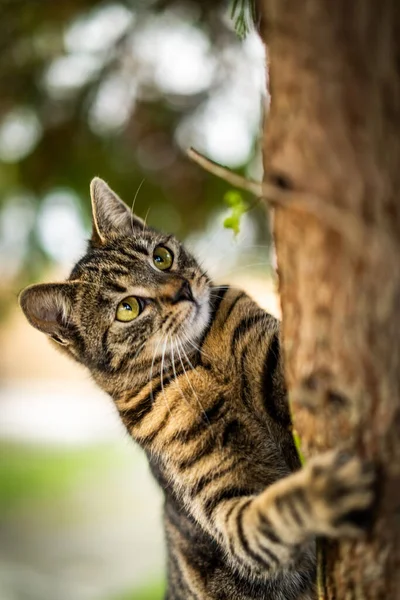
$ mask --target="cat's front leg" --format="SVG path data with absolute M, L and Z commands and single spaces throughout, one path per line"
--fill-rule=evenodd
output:
M 360 535 L 368 522 L 375 497 L 374 487 L 375 479 L 375 470 L 371 464 L 347 453 L 339 451 L 330 451 L 314 458 L 303 469 L 271 486 L 253 502 L 253 510 L 261 515 L 267 512 L 281 538 L 289 543 L 300 543 L 309 536 L 346 537 L 354 537 Z
M 259 496 L 237 498 L 220 504 L 213 516 L 214 523 L 219 533 L 220 538 L 234 563 L 264 573 L 278 571 L 296 563 L 314 537 L 320 535 L 337 538 L 343 536 L 357 536 L 362 533 L 366 517 L 374 502 L 374 471 L 370 466 L 359 459 L 337 451 L 333 451 L 319 456 L 312 460 L 301 470 L 272 484 Z

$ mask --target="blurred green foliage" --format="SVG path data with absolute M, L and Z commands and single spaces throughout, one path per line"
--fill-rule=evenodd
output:
M 239 37 L 243 38 L 247 35 L 256 19 L 256 0 L 232 0 L 232 8 L 231 12 L 232 18 L 235 22 L 235 29 Z
M 302 465 L 306 464 L 305 463 L 305 459 L 304 456 L 302 452 L 301 439 L 299 435 L 295 429 L 293 432 L 293 435 L 294 441 L 300 460 Z
M 1 277 L 0 296 L 8 280 L 13 289 L 39 277 L 40 271 L 54 259 L 43 241 L 41 230 L 44 206 L 53 192 L 66 190 L 72 194 L 78 216 L 89 231 L 90 223 L 88 185 L 92 176 L 99 175 L 109 182 L 127 203 L 131 203 L 143 179 L 134 209 L 144 217 L 150 207 L 149 222 L 183 236 L 192 230 L 203 228 L 210 213 L 222 203 L 227 184 L 204 172 L 186 158 L 184 145 L 194 141 L 207 150 L 206 135 L 202 127 L 204 114 L 213 114 L 213 101 L 229 104 L 229 90 L 236 88 L 233 81 L 242 42 L 237 37 L 230 14 L 233 5 L 227 0 L 78 0 L 42 1 L 0 0 L 0 260 L 7 268 Z M 236 159 L 234 167 L 242 174 L 257 155 L 258 124 L 257 117 L 247 133 L 250 138 L 247 151 Z M 187 80 L 176 81 L 177 73 L 167 71 L 181 53 L 175 47 L 192 39 L 191 55 L 187 59 Z M 4 216 L 10 205 L 22 203 L 25 209 L 8 221 Z M 156 62 L 170 52 L 162 69 Z M 54 222 L 52 227 L 63 229 L 64 223 Z M 227 135 L 233 130 L 227 123 Z M 242 96 L 239 90 L 235 103 Z
M 245 213 L 249 210 L 249 204 L 244 200 L 242 194 L 239 192 L 234 190 L 230 190 L 225 194 L 224 199 L 225 203 L 229 206 L 231 210 L 231 214 L 227 217 L 225 219 L 223 224 L 225 228 L 232 229 L 235 235 L 239 234 L 240 228 L 240 222 L 243 215 Z
M 50 452 L 47 448 L 19 444 L 15 445 L 2 442 L 0 446 L 0 511 L 3 516 L 10 511 L 15 511 L 21 504 L 49 500 L 55 501 L 68 490 L 77 485 L 90 473 L 100 478 L 105 469 L 116 461 L 117 450 L 113 447 L 90 447 L 86 449 L 54 449 Z
M 140 464 L 139 455 L 133 460 L 133 455 L 125 445 L 100 443 L 92 446 L 74 447 L 51 447 L 2 441 L 0 445 L 0 503 L 1 527 L 7 530 L 11 540 L 19 540 L 18 523 L 24 522 L 24 532 L 19 543 L 27 543 L 26 557 L 40 569 L 43 561 L 50 561 L 46 556 L 46 549 L 59 535 L 61 545 L 66 543 L 71 528 L 81 532 L 75 540 L 74 553 L 82 552 L 82 569 L 90 571 L 90 558 L 85 553 L 88 543 L 86 525 L 93 517 L 87 511 L 89 506 L 93 507 L 94 513 L 99 515 L 99 526 L 107 531 L 113 531 L 113 517 L 107 512 L 113 505 L 115 511 L 122 510 L 117 501 L 114 507 L 112 499 L 98 512 L 105 497 L 101 490 L 115 482 L 111 474 L 124 465 L 127 475 L 140 478 L 140 473 L 134 469 Z M 136 570 L 133 556 L 131 579 L 149 583 L 139 583 L 124 594 L 104 600 L 163 600 L 165 585 L 162 574 L 157 568 L 153 578 L 146 573 L 140 577 Z M 35 535 L 40 537 L 41 550 L 37 557 L 29 553 L 29 544 L 35 540 Z M 79 490 L 88 489 L 89 485 L 91 502 L 81 504 Z M 7 563 L 3 555 L 0 565 L 0 595 L 2 599 L 4 568 Z M 110 496 L 114 501 L 125 492 L 123 487 Z M 55 561 L 62 573 L 65 564 Z M 40 523 L 38 530 L 30 529 L 34 523 Z M 95 504 L 100 491 L 101 500 Z M 101 598 L 101 586 L 97 592 Z M 136 550 L 133 543 L 130 550 Z M 47 591 L 43 598 L 49 598 Z M 131 518 L 136 518 L 133 511 Z M 36 598 L 36 590 L 32 597 Z
M 165 588 L 165 583 L 162 581 L 158 581 L 155 583 L 153 583 L 147 586 L 122 595 L 112 599 L 113 600 L 161 600 L 164 598 Z

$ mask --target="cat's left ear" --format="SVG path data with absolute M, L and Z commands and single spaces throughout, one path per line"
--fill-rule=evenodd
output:
M 22 291 L 19 297 L 19 303 L 27 319 L 31 325 L 51 338 L 58 343 L 64 346 L 70 345 L 73 341 L 75 330 L 73 323 L 73 313 L 75 300 L 80 284 L 79 282 L 67 282 L 63 283 L 59 283 L 37 284 L 29 286 Z
M 96 177 L 91 181 L 90 190 L 91 194 L 93 225 L 92 242 L 96 244 L 103 245 L 109 238 L 119 234 L 131 235 L 135 227 L 145 228 L 144 221 L 132 213 L 129 208 L 107 184 L 101 179 Z

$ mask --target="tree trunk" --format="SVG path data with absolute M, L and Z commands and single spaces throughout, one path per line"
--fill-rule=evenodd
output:
M 271 108 L 265 124 L 264 141 L 265 181 L 319 198 L 318 212 L 298 208 L 275 208 L 274 227 L 283 318 L 283 342 L 294 421 L 306 457 L 343 444 L 376 461 L 382 474 L 376 521 L 370 538 L 357 542 L 325 543 L 323 599 L 386 600 L 400 599 L 400 256 L 400 4 L 399 0 L 259 0 L 262 36 L 268 50 Z M 343 229 L 320 218 L 332 206 L 343 215 Z

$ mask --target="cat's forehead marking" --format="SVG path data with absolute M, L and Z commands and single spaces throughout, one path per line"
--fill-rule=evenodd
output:
M 166 275 L 153 267 L 152 256 L 155 247 L 163 244 L 172 250 L 175 262 L 173 269 L 184 275 L 188 274 L 186 269 L 195 267 L 195 261 L 185 250 L 173 234 L 168 235 L 148 228 L 144 230 L 135 230 L 133 235 L 123 235 L 114 237 L 101 246 L 89 246 L 88 252 L 75 267 L 75 268 L 69 277 L 94 284 L 96 288 L 91 295 L 104 295 L 107 299 L 123 294 L 133 294 L 132 290 L 141 289 L 141 293 L 135 292 L 143 297 L 155 295 Z M 193 271 L 188 275 L 193 277 Z

